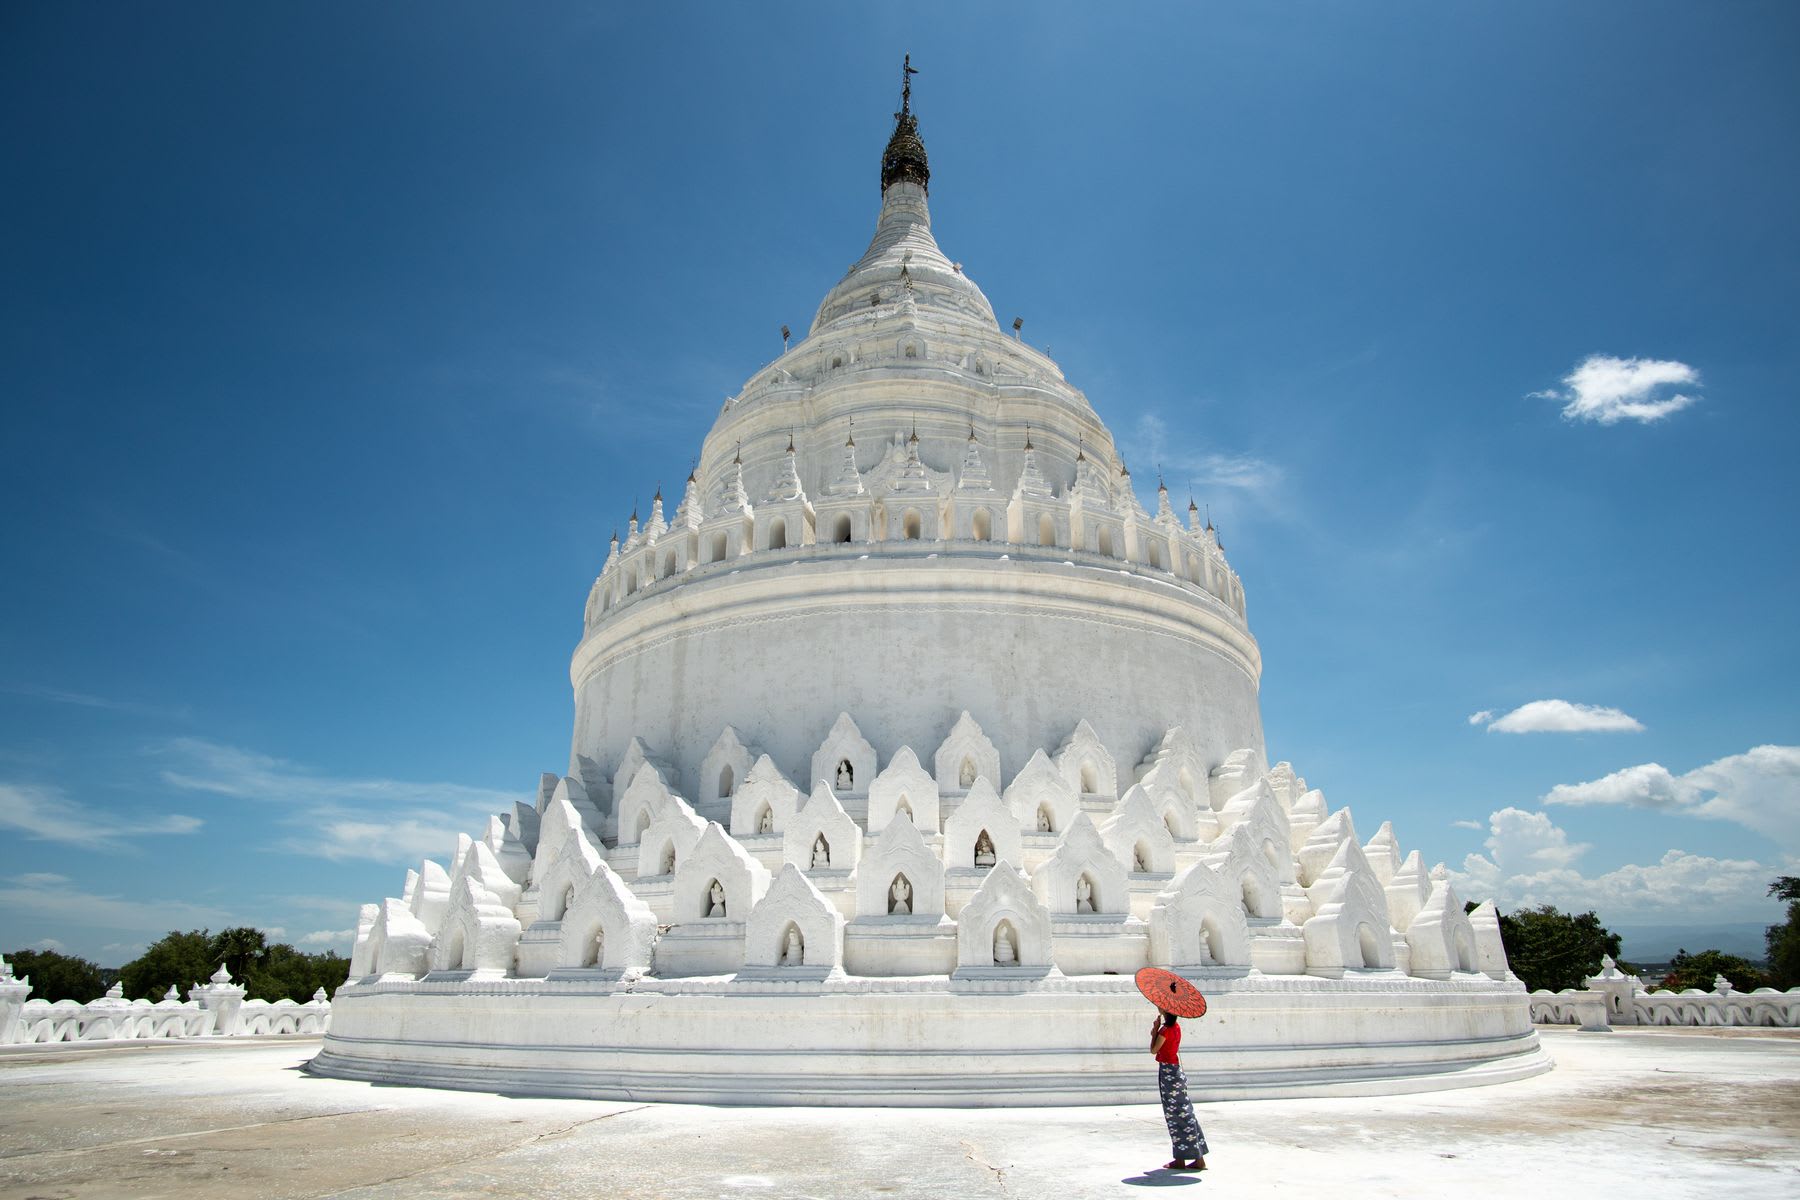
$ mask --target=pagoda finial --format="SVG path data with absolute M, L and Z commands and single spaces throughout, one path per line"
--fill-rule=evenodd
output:
M 910 77 L 918 71 L 911 67 L 909 53 L 903 64 L 902 109 L 894 114 L 896 125 L 883 155 L 881 173 L 881 186 L 884 193 L 894 182 L 905 181 L 914 183 L 928 192 L 929 170 L 926 152 L 918 132 L 917 119 L 910 111 Z

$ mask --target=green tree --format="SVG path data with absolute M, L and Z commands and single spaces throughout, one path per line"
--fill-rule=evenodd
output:
M 102 996 L 107 989 L 100 968 L 91 961 L 53 951 L 21 949 L 6 956 L 17 978 L 29 977 L 32 985 L 31 997 L 53 1002 L 67 999 L 84 1003 Z
M 214 939 L 205 929 L 185 932 L 172 931 L 151 945 L 139 956 L 121 969 L 120 980 L 127 998 L 161 999 L 171 985 L 185 989 L 197 983 L 204 983 L 216 970 L 219 960 L 214 953 Z
M 1781 876 L 1771 883 L 1768 890 L 1769 895 L 1788 902 L 1785 923 L 1767 926 L 1766 935 L 1767 956 L 1771 985 L 1782 990 L 1800 986 L 1800 877 Z
M 267 952 L 245 981 L 248 998 L 273 1001 L 286 998 L 303 1003 L 311 999 L 317 989 L 324 988 L 329 998 L 348 976 L 349 960 L 331 952 L 308 954 L 282 942 L 268 947 Z
M 1736 990 L 1746 992 L 1767 985 L 1767 976 L 1748 959 L 1711 949 L 1692 954 L 1681 948 L 1671 962 L 1669 971 L 1660 986 L 1662 990 L 1678 991 L 1693 988 L 1711 992 L 1716 976 L 1724 975 Z
M 1593 910 L 1581 915 L 1565 914 L 1550 905 L 1499 915 L 1500 930 L 1511 970 L 1532 990 L 1579 988 L 1585 978 L 1600 971 L 1602 956 L 1610 954 L 1616 959 L 1620 951 L 1621 937 L 1606 930 Z
M 268 947 L 266 936 L 258 929 L 247 927 L 234 927 L 222 931 L 213 938 L 211 952 L 214 959 L 224 964 L 235 982 L 243 983 L 262 962 Z

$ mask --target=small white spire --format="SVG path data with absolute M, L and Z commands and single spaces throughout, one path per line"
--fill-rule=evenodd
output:
M 974 425 L 971 424 L 957 487 L 959 491 L 993 492 L 991 476 L 981 456 Z
M 1024 454 L 1019 481 L 1014 494 L 1019 497 L 1042 498 L 1053 498 L 1054 491 L 1043 475 L 1038 465 L 1029 427 L 1027 426 Z
M 833 496 L 854 496 L 864 494 L 864 487 L 856 463 L 856 445 L 854 439 L 854 429 L 852 420 L 850 432 L 845 442 L 843 462 L 837 477 L 826 489 L 827 494 Z
M 797 472 L 796 450 L 791 431 L 784 454 L 783 467 L 768 496 L 769 502 L 786 502 L 797 501 L 805 503 L 807 498 Z

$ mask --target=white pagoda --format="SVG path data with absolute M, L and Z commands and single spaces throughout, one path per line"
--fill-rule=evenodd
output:
M 1184 522 L 1159 485 L 1155 512 L 1142 506 L 1108 428 L 1052 360 L 1001 329 L 983 292 L 934 241 L 927 202 L 930 170 L 907 88 L 881 163 L 881 210 L 870 247 L 826 295 L 809 332 L 723 405 L 673 513 L 661 497 L 613 543 L 585 604 L 584 635 L 573 656 L 574 732 L 567 772 L 543 776 L 535 797 L 408 875 L 402 896 L 363 908 L 351 968 L 313 1072 L 342 1077 L 524 1093 L 766 1104 L 1003 1105 L 1143 1102 L 1155 1094 L 1144 1036 L 1152 1013 L 1131 978 L 1145 964 L 1179 969 L 1212 998 L 1183 1048 L 1198 1097 L 1403 1091 L 1497 1082 L 1545 1070 L 1522 985 L 1508 971 L 1492 905 L 1467 912 L 1443 871 L 1404 851 L 1387 823 L 1368 836 L 1285 763 L 1267 764 L 1259 712 L 1260 650 L 1247 625 L 1244 587 L 1190 502 Z

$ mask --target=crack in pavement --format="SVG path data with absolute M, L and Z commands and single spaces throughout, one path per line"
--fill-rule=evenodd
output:
M 978 1156 L 975 1148 L 970 1141 L 963 1139 L 958 1141 L 965 1149 L 965 1157 L 972 1163 L 993 1172 L 1002 1195 L 1010 1194 L 1007 1187 L 1004 1169 L 994 1166 Z

